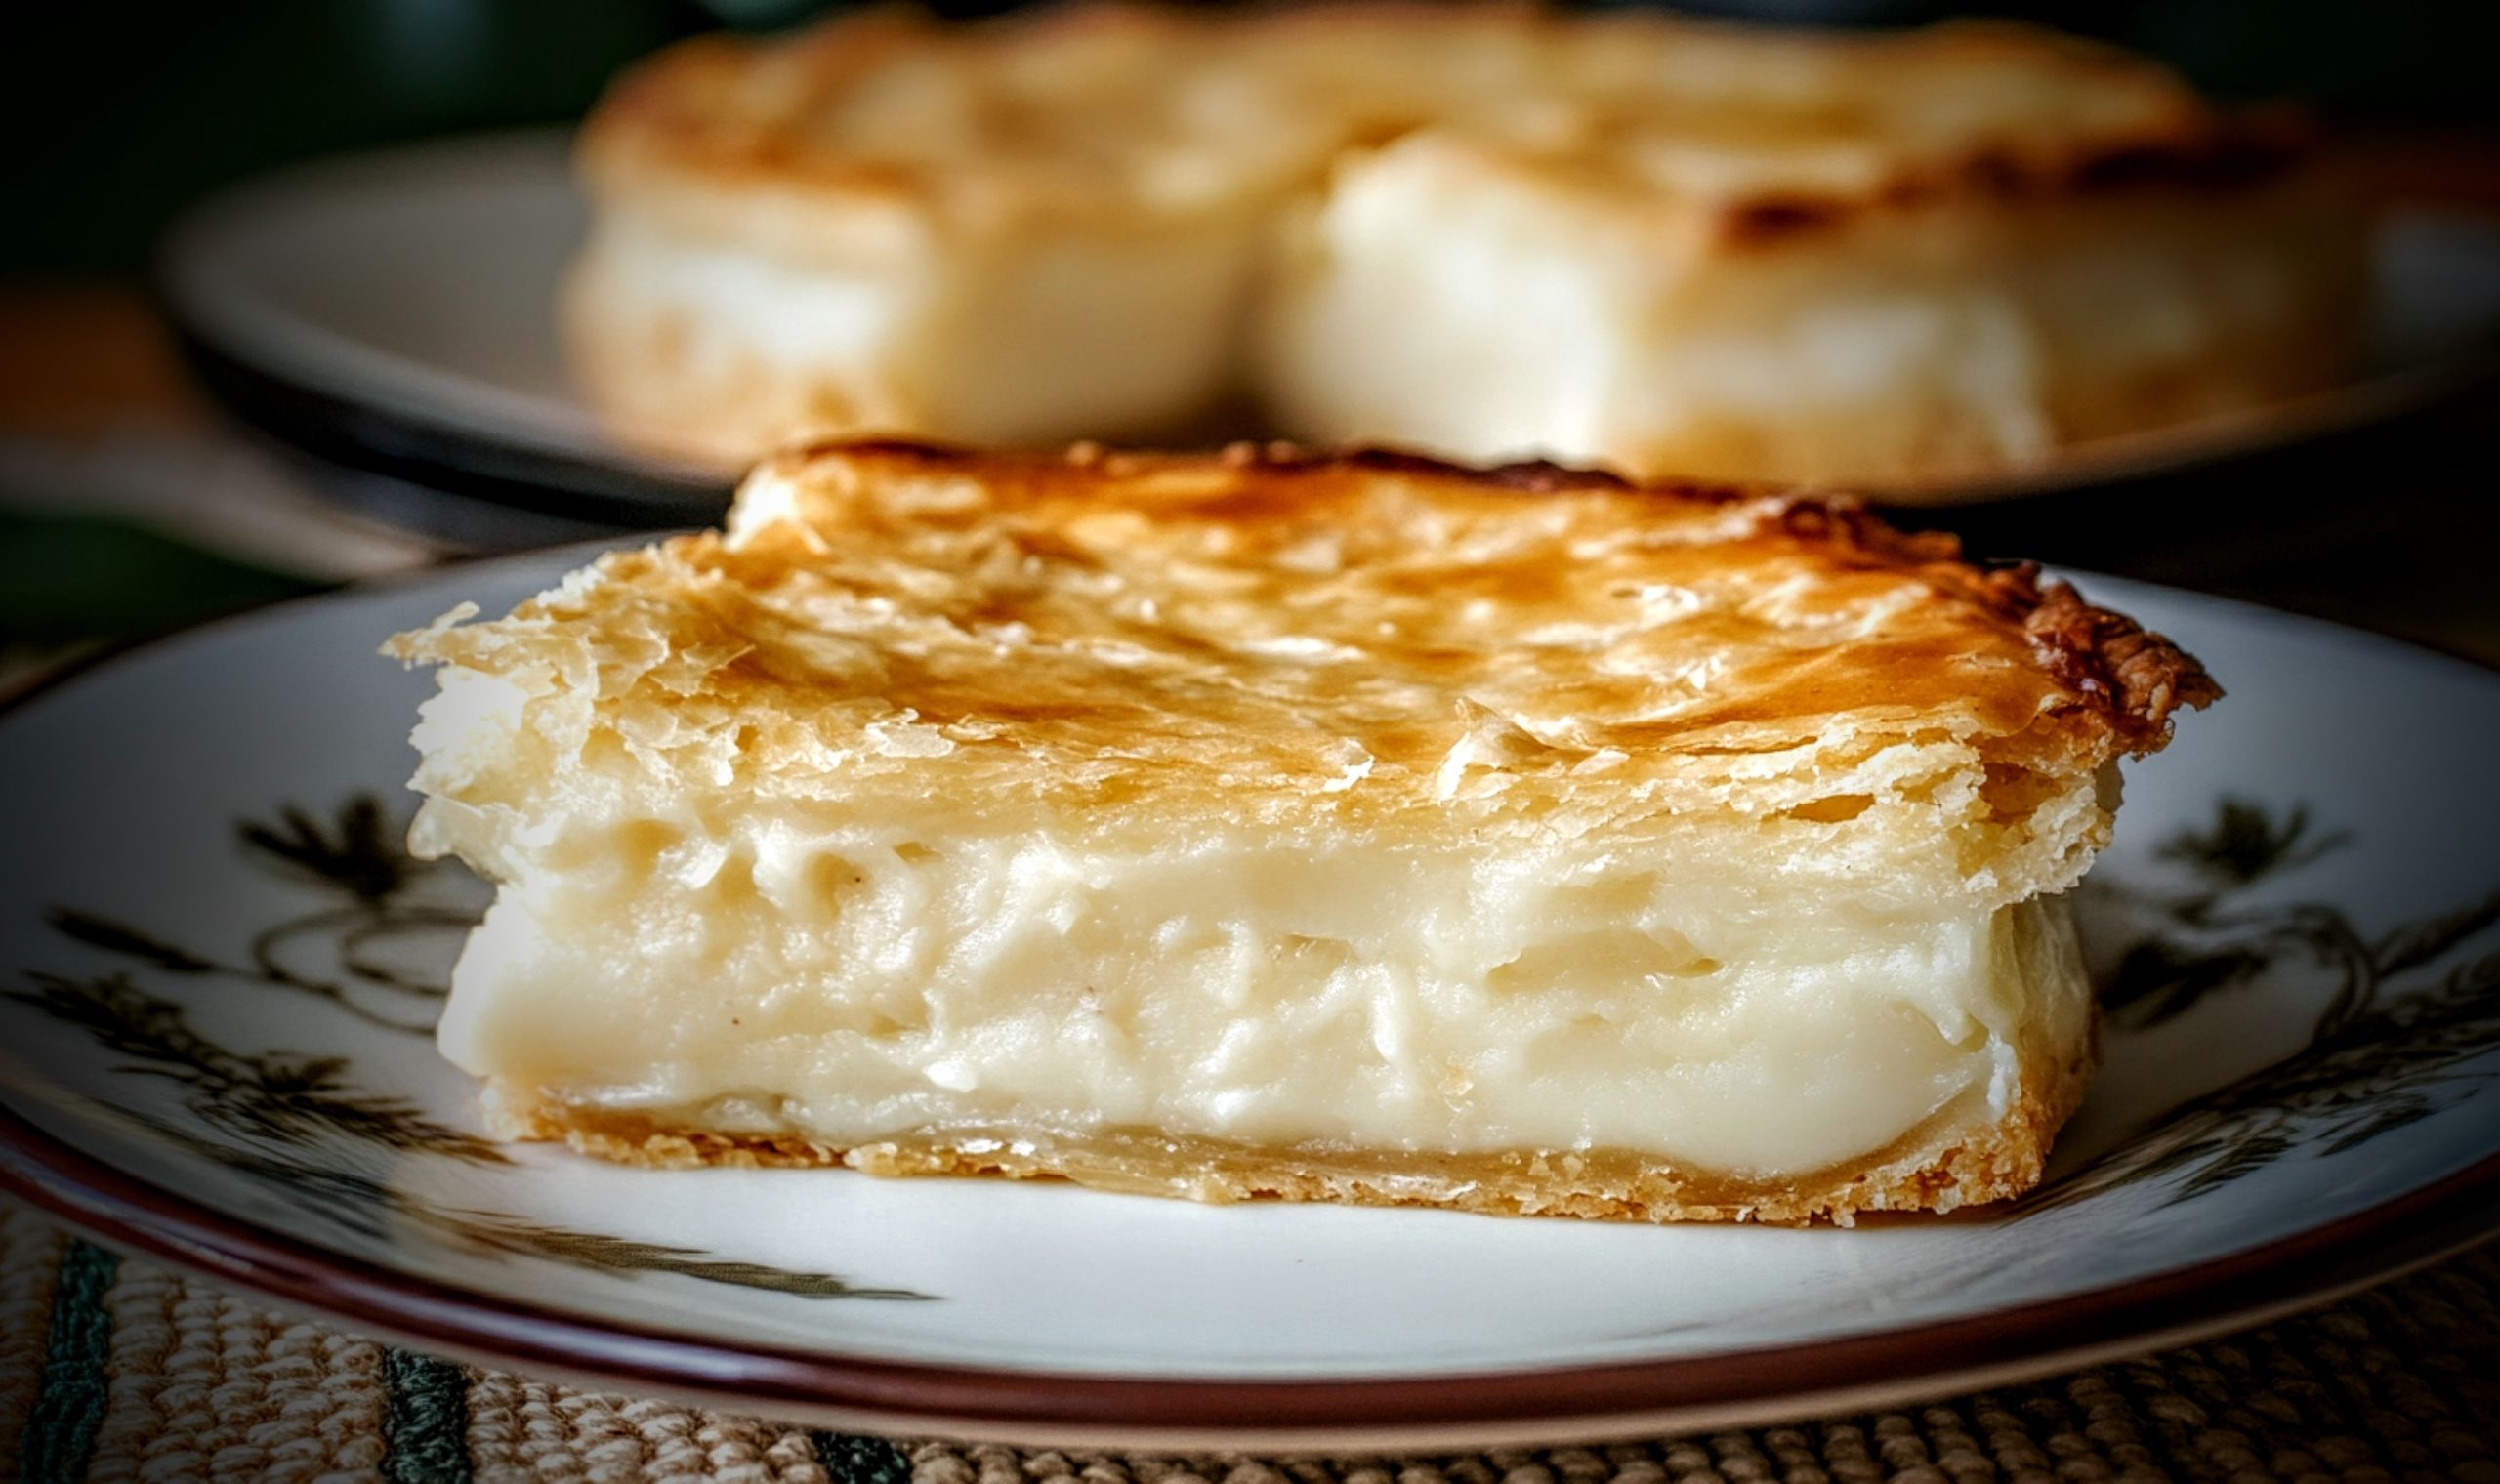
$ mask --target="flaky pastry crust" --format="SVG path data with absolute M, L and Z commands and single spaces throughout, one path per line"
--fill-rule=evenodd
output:
M 1282 441 L 1236 443 L 1214 455 L 1137 453 L 1083 442 L 1057 454 L 969 450 L 912 438 L 834 438 L 787 451 L 763 465 L 759 483 L 786 481 L 798 492 L 797 519 L 838 531 L 846 515 L 838 497 L 812 504 L 827 475 L 864 487 L 896 474 L 959 477 L 985 487 L 1001 515 L 1031 514 L 1047 524 L 1109 500 L 1158 504 L 1151 492 L 1173 477 L 1196 483 L 1185 515 L 1246 531 L 1297 531 L 1313 518 L 1361 519 L 1346 495 L 1380 475 L 1444 496 L 1476 491 L 1501 496 L 1594 497 L 1623 525 L 1717 522 L 1702 543 L 1713 562 L 1734 571 L 1783 553 L 1803 552 L 1832 576 L 1893 571 L 1929 589 L 1941 627 L 1956 632 L 1934 650 L 2019 634 L 2037 665 L 2030 701 L 2068 729 L 2087 767 L 2117 755 L 2145 756 L 2166 745 L 2176 712 L 2207 706 L 2223 692 L 2198 660 L 2123 614 L 2096 606 L 2063 581 L 2045 581 L 2036 562 L 1981 564 L 1965 559 L 1958 538 L 1944 531 L 1903 531 L 1852 496 L 1687 480 L 1637 480 L 1612 472 L 1536 461 L 1477 468 L 1395 448 L 1314 451 Z
M 393 654 L 516 677 L 602 670 L 599 691 L 710 760 L 773 788 L 811 788 L 842 767 L 843 788 L 1004 791 L 1003 798 L 1159 798 L 1182 810 L 1325 809 L 1339 819 L 1439 818 L 1455 799 L 1480 809 L 1482 827 L 1542 828 L 1629 801 L 1640 815 L 1696 804 L 1749 756 L 1818 756 L 1845 737 L 1956 736 L 2004 769 L 2068 779 L 2165 744 L 2174 713 L 2221 694 L 2192 657 L 2027 567 L 1969 563 L 1950 535 L 1899 532 L 1850 500 L 1624 478 L 1538 463 L 1476 471 L 1396 451 L 1315 454 L 1280 445 L 1239 445 L 1220 455 L 972 452 L 910 441 L 853 439 L 789 451 L 758 467 L 733 508 L 729 530 L 608 555 L 562 587 L 491 623 L 445 622 L 394 639 Z

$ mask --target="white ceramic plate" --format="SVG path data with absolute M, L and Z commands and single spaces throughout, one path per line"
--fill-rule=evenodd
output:
M 2263 611 L 2108 580 L 2086 586 L 2202 654 L 2232 693 L 2132 777 L 2119 839 L 2090 886 L 2089 936 L 2111 1010 L 2107 1069 L 2061 1145 L 2052 1184 L 2015 1209 L 1866 1221 L 1854 1230 L 1637 1226 L 1310 1206 L 1204 1207 L 1041 1183 L 875 1179 L 844 1171 L 646 1173 L 478 1140 L 470 1083 L 436 1058 L 425 1030 L 479 885 L 399 853 L 411 712 L 432 681 L 374 657 L 379 639 L 471 598 L 492 609 L 547 585 L 582 552 L 510 559 L 263 612 L 153 646 L 60 684 L 0 718 L 1 1182 L 116 1242 L 421 1346 L 837 1426 L 1150 1445 L 1339 1448 L 1599 1436 L 1759 1422 L 2022 1377 L 2240 1323 L 2380 1277 L 2476 1239 L 2500 1216 L 2499 677 L 2390 642 Z
M 552 326 L 558 275 L 582 232 L 585 212 L 568 180 L 561 136 L 520 135 L 470 139 L 314 164 L 239 188 L 195 212 L 170 235 L 160 268 L 167 305 L 210 386 L 249 420 L 349 465 L 569 515 L 644 524 L 712 519 L 726 502 L 735 471 L 660 462 L 610 443 L 565 381 Z M 1998 500 L 2180 470 L 2371 424 L 2428 404 L 2490 372 L 2500 340 L 2500 220 L 2416 210 L 2390 219 L 2378 236 L 2365 374 L 2350 386 L 2270 408 L 2080 445 L 2031 472 L 1918 492 L 1917 504 Z

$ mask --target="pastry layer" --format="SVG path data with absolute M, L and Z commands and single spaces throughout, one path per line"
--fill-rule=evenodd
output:
M 1555 1177 L 1552 1210 L 1819 1212 L 1911 1188 L 1955 1201 L 2035 1163 L 2090 1057 L 2091 1000 L 2059 894 L 2108 838 L 2118 754 L 2160 746 L 2173 710 L 2215 693 L 2200 670 L 2163 641 L 2021 571 L 1967 567 L 1943 539 L 1898 537 L 1845 507 L 1710 491 L 1648 489 L 1544 467 L 1471 474 L 1401 457 L 987 457 L 860 443 L 775 460 L 743 490 L 729 531 L 609 556 L 506 619 L 403 635 L 394 652 L 445 665 L 420 727 L 418 851 L 457 854 L 501 884 L 456 972 L 443 1050 L 505 1092 L 519 1130 L 623 1130 L 850 1152 L 869 1166 L 973 1160 L 998 1138 L 1016 1172 L 1188 1186 L 1181 1153 L 1127 1169 L 1104 1149 L 1235 1150 L 1240 1189 L 1409 1191 L 1415 1199 L 1475 1200 L 1447 1171 L 1576 1155 L 1595 1185 Z
M 1494 7 L 1345 4 L 1241 18 L 1105 5 L 954 26 L 877 11 L 771 43 L 689 42 L 630 74 L 591 118 L 581 150 L 595 227 L 565 294 L 576 374 L 625 435 L 739 461 L 799 434 L 877 431 L 1015 443 L 1165 434 L 1251 414 L 1291 437 L 1399 442 L 1474 459 L 1543 455 L 1653 473 L 1914 483 L 2035 462 L 2067 443 L 2264 404 L 2330 383 L 2346 368 L 2360 296 L 2359 224 L 2283 128 L 2223 116 L 2156 66 L 2038 32 L 1981 25 L 1854 38 L 1737 29 L 1638 13 L 1563 16 Z

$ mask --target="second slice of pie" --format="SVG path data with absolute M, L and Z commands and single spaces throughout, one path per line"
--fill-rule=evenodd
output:
M 2119 756 L 2160 748 L 2175 711 L 2219 693 L 2176 647 L 2023 570 L 1975 568 L 1944 538 L 1901 536 L 1847 505 L 1624 482 L 1537 465 L 1475 473 L 1392 455 L 990 456 L 859 442 L 781 456 L 749 478 L 726 531 L 607 556 L 500 620 L 456 614 L 391 646 L 442 670 L 418 730 L 419 851 L 458 854 L 501 886 L 459 965 L 441 1037 L 447 1055 L 486 1081 L 497 1131 L 640 1163 L 842 1164 L 882 1174 L 996 1173 L 1214 1200 L 1271 1196 L 1613 1217 L 1804 1220 L 1999 1199 L 2030 1187 L 2092 1070 L 2096 1012 L 2062 897 L 2109 837 Z

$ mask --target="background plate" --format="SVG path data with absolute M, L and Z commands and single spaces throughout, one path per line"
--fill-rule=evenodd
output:
M 486 1360 L 841 1425 L 1144 1446 L 1348 1447 L 1575 1438 L 1750 1422 L 2031 1375 L 2248 1320 L 2434 1257 L 2488 1232 L 2500 1211 L 2500 910 L 2498 677 L 2378 639 L 2230 604 L 2104 579 L 2086 586 L 2199 652 L 2233 693 L 2134 775 L 2119 839 L 2089 887 L 2087 928 L 2112 1015 L 2108 1064 L 2038 1196 L 2007 1210 L 1867 1221 L 1854 1231 L 1616 1225 L 1305 1206 L 1203 1207 L 1034 1183 L 873 1179 L 843 1172 L 642 1172 L 478 1141 L 471 1085 L 435 1055 L 425 1032 L 479 885 L 398 852 L 409 720 L 431 682 L 373 657 L 379 638 L 469 598 L 497 610 L 583 559 L 579 551 L 500 561 L 252 615 L 145 650 L 52 688 L 0 721 L 0 1074 L 8 1127 L 0 1181 L 112 1239 L 370 1330 Z
M 558 278 L 582 232 L 586 213 L 566 175 L 563 136 L 523 134 L 469 138 L 303 166 L 224 194 L 191 214 L 169 235 L 158 274 L 169 311 L 208 388 L 247 421 L 349 469 L 572 521 L 646 526 L 710 521 L 724 506 L 736 471 L 667 462 L 613 444 L 570 390 L 557 349 L 551 313 Z M 1903 494 L 1920 506 L 1983 503 L 2167 474 L 2369 427 L 2442 401 L 2492 376 L 2500 329 L 2500 221 L 2467 212 L 2423 209 L 2394 213 L 2378 232 L 2364 377 L 2348 387 L 2269 408 L 2079 445 L 2039 469 Z M 481 526 L 473 514 L 466 523 L 489 544 L 516 544 L 562 527 Z

